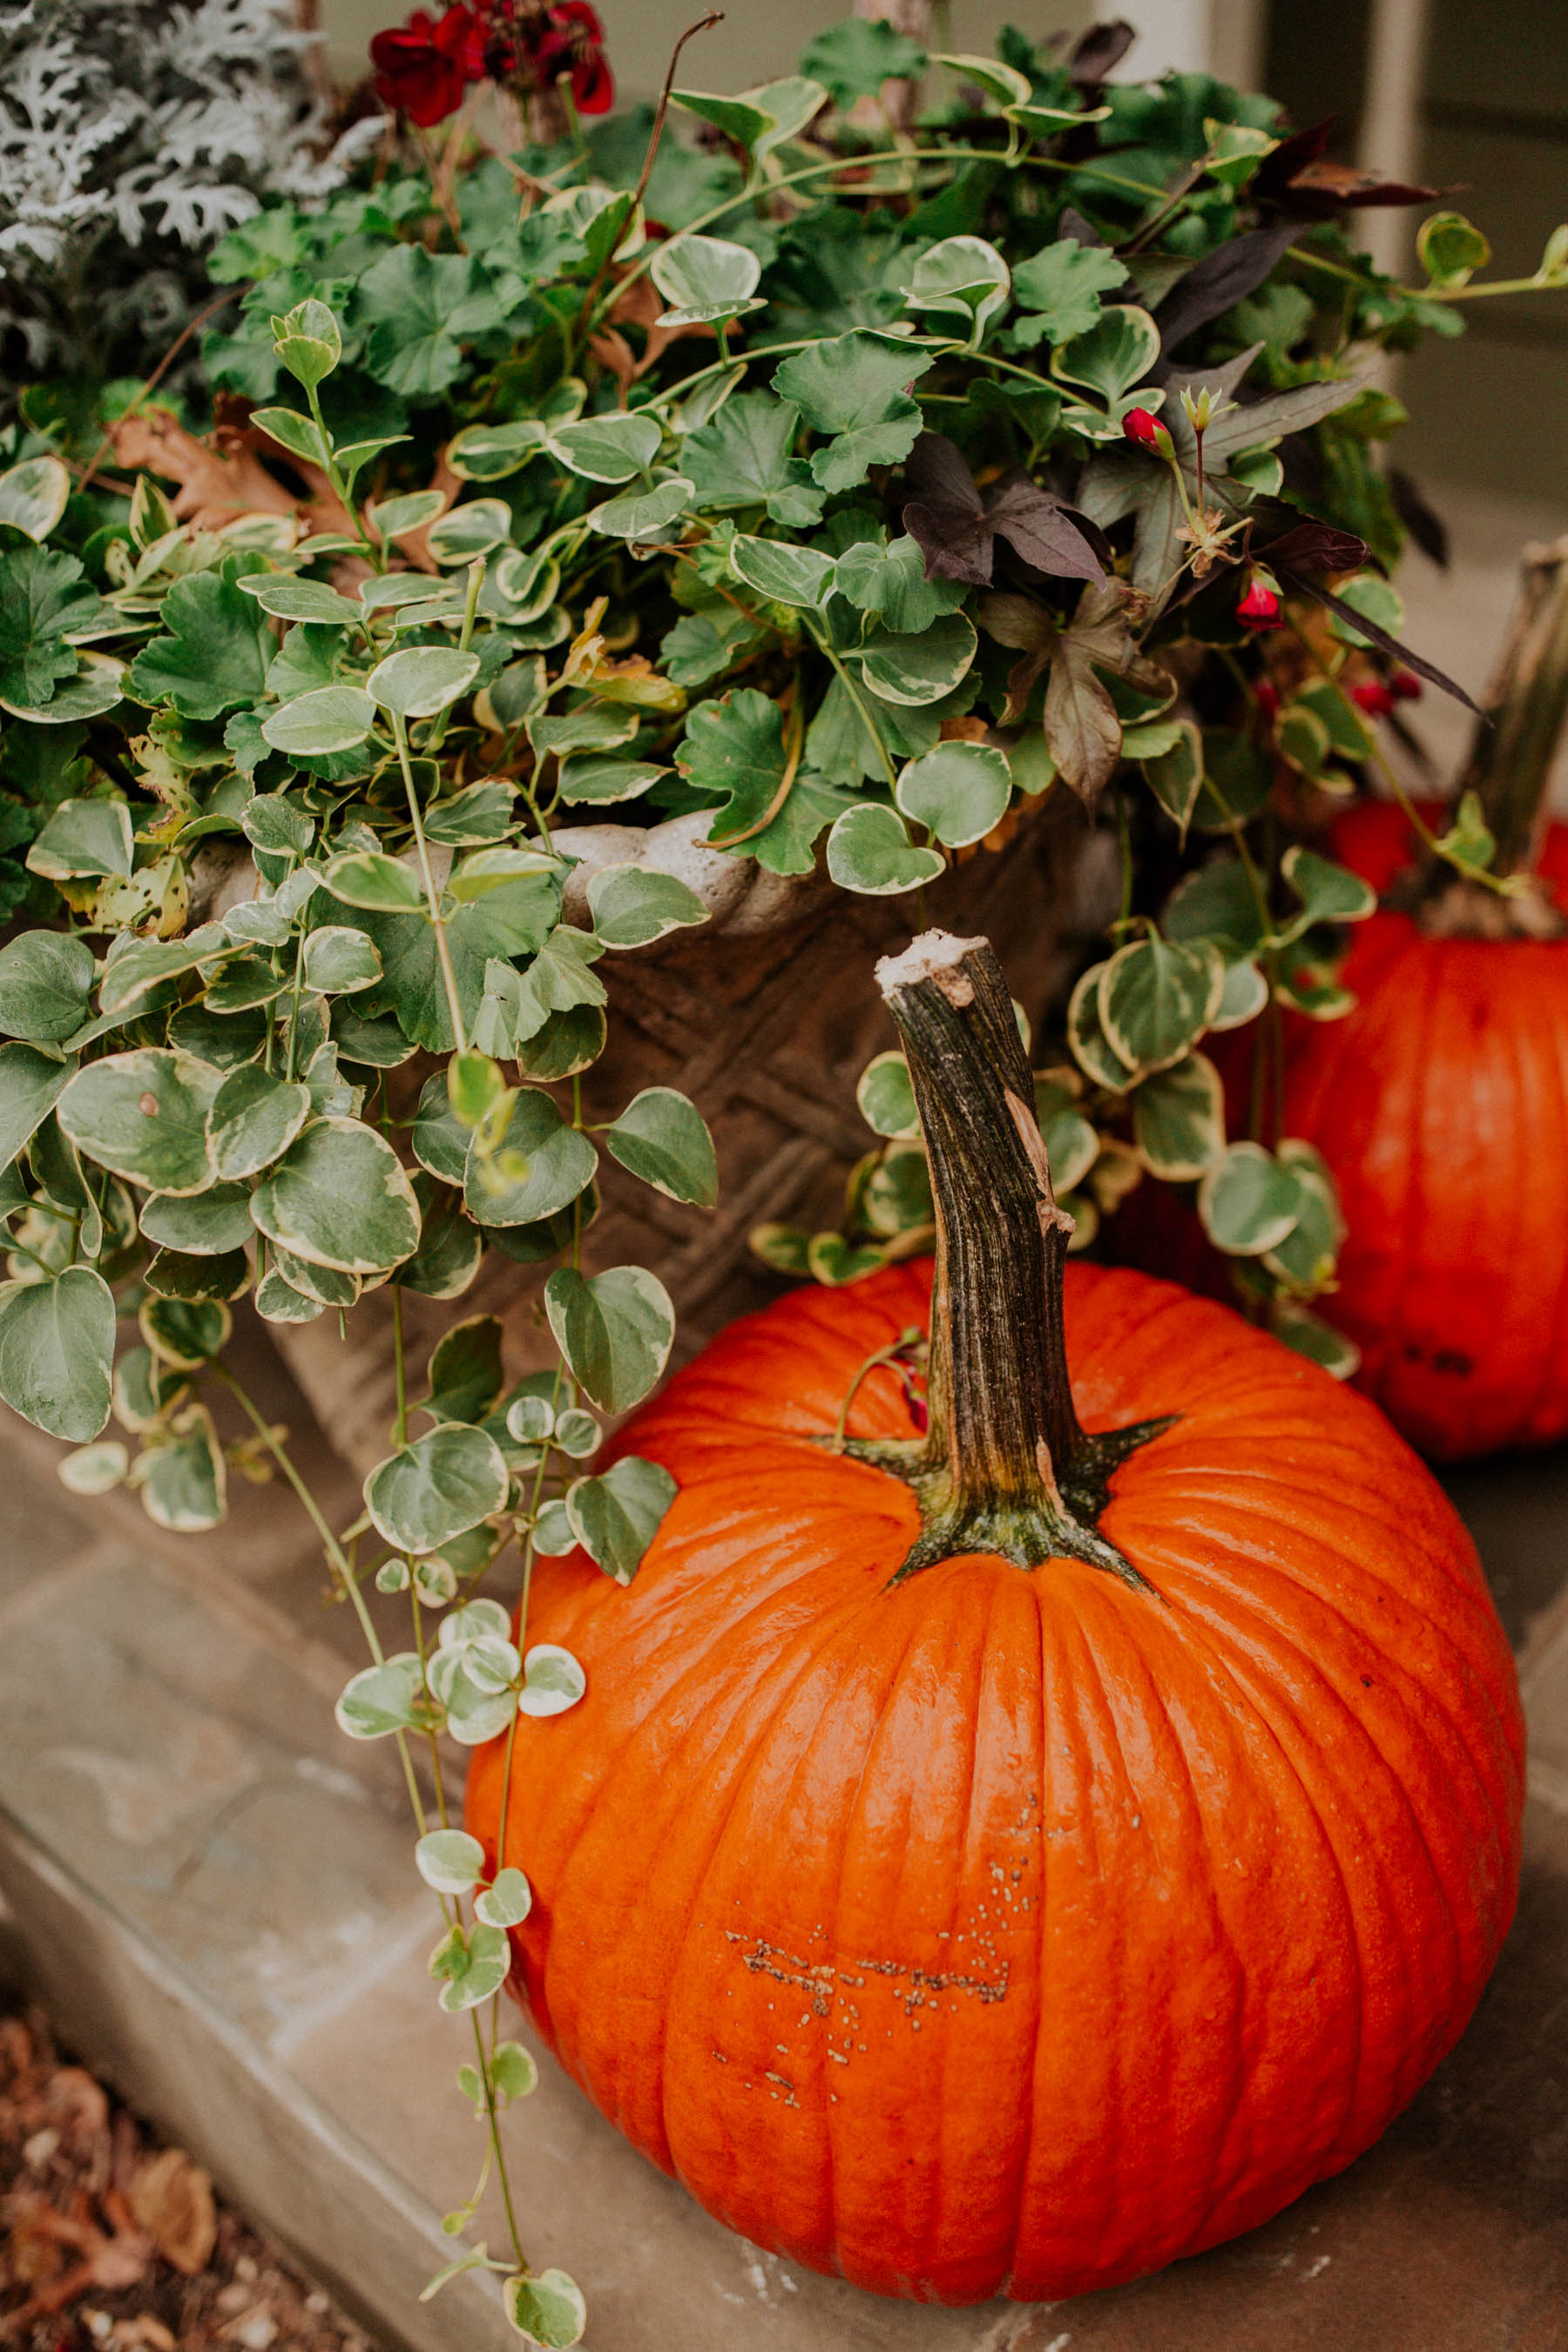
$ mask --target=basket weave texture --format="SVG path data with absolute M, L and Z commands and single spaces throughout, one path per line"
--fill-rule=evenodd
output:
M 609 988 L 609 1046 L 583 1079 L 586 1118 L 612 1119 L 641 1087 L 672 1086 L 695 1101 L 714 1136 L 721 1189 L 718 1208 L 704 1212 L 666 1199 L 601 1155 L 601 1211 L 584 1239 L 585 1271 L 632 1262 L 653 1271 L 669 1291 L 679 1319 L 675 1362 L 686 1360 L 729 1321 L 777 1296 L 782 1285 L 749 1252 L 749 1231 L 770 1218 L 817 1227 L 838 1223 L 845 1175 L 873 1141 L 855 1105 L 855 1087 L 865 1064 L 892 1038 L 872 971 L 878 958 L 908 943 L 916 904 L 810 888 L 778 925 L 744 938 L 690 931 L 598 966 Z M 955 931 L 984 931 L 997 948 L 1015 994 L 1033 1017 L 1063 991 L 1081 940 L 1105 923 L 1106 865 L 1076 805 L 1047 806 L 1000 854 L 973 854 L 930 887 L 924 919 Z M 336 1450 L 363 1475 L 388 1452 L 395 1398 L 392 1291 L 367 1294 L 343 1320 L 330 1312 L 306 1327 L 274 1327 L 271 1333 Z M 551 1265 L 522 1267 L 489 1250 L 473 1286 L 456 1303 L 405 1296 L 405 1341 L 412 1396 L 429 1349 L 456 1319 L 489 1313 L 502 1318 L 511 1377 L 554 1360 L 539 1299 Z M 416 1087 L 433 1064 L 405 1066 Z

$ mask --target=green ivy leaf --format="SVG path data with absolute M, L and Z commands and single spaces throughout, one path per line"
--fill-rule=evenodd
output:
M 0 949 L 0 1035 L 58 1044 L 71 1035 L 90 1015 L 90 994 L 97 972 L 92 953 L 84 941 L 73 934 L 40 930 L 23 933 Z
M 731 542 L 728 559 L 737 578 L 773 603 L 820 610 L 833 591 L 836 571 L 835 560 L 808 547 L 740 534 Z
M 133 866 L 134 845 L 129 808 L 122 800 L 67 798 L 51 814 L 27 852 L 27 868 L 50 879 L 89 878 L 98 877 L 129 878 Z
M 567 2273 L 552 2267 L 536 2274 L 510 2276 L 503 2283 L 503 2300 L 508 2320 L 518 2334 L 547 2352 L 567 2352 L 581 2340 L 586 2326 L 586 2304 L 581 2292 Z
M 1298 844 L 1285 851 L 1280 866 L 1284 879 L 1301 903 L 1302 913 L 1281 935 L 1293 940 L 1317 922 L 1348 922 L 1366 919 L 1377 910 L 1376 893 L 1362 877 Z
M 948 847 L 968 846 L 991 832 L 1005 812 L 1012 794 L 1011 772 L 1005 754 L 991 746 L 960 741 L 941 742 L 921 759 L 907 764 L 899 776 L 894 797 L 900 811 L 913 823 L 922 824 Z
M 712 1140 L 700 1114 L 686 1096 L 669 1087 L 643 1088 L 605 1133 L 605 1147 L 622 1166 L 672 1199 L 710 1208 L 717 1202 L 719 1189 L 718 1171 Z
M 600 1476 L 577 1479 L 568 1487 L 563 1500 L 573 1531 L 591 1558 L 618 1584 L 630 1584 L 677 1492 L 677 1481 L 660 1466 L 636 1455 L 623 1456 Z
M 365 1482 L 365 1505 L 377 1531 L 395 1549 L 416 1554 L 430 1552 L 504 1509 L 510 1486 L 506 1466 L 495 1442 L 479 1428 L 455 1423 L 435 1429 L 396 1452 L 373 1470 Z
M 969 670 L 978 645 L 974 625 L 963 612 L 939 614 L 920 635 L 906 635 L 882 626 L 870 630 L 858 646 L 846 649 L 860 665 L 865 682 L 878 698 L 899 706 L 924 707 L 941 699 L 955 688 Z
M 754 297 L 762 268 L 761 257 L 745 246 L 685 231 L 657 247 L 649 268 L 654 283 L 669 306 L 657 323 L 666 329 L 730 320 L 764 306 Z
M 544 1297 L 550 1327 L 574 1377 L 593 1402 L 607 1412 L 621 1413 L 647 1395 L 663 1372 L 674 1338 L 675 1316 L 663 1284 L 644 1268 L 624 1265 L 587 1278 L 571 1268 L 560 1268 L 548 1278 Z
M 647 472 L 659 450 L 663 436 L 658 419 L 644 412 L 612 412 L 556 426 L 549 440 L 550 451 L 572 472 L 583 478 L 607 484 L 621 484 Z
M 152 1193 L 143 1203 L 139 1223 L 143 1235 L 162 1248 L 196 1256 L 219 1256 L 244 1246 L 255 1238 L 247 1188 L 237 1183 L 219 1183 L 195 1196 Z
M 919 1135 L 919 1117 L 907 1062 L 901 1052 L 890 1048 L 876 1056 L 864 1069 L 857 1087 L 856 1101 L 868 1125 L 878 1134 L 889 1138 Z
M 419 1212 L 411 1184 L 390 1146 L 377 1131 L 349 1117 L 328 1117 L 310 1122 L 253 1193 L 252 1214 L 258 1229 L 307 1264 L 362 1275 L 384 1272 L 412 1254 L 420 1241 Z
M 130 1470 L 130 1484 L 140 1492 L 143 1508 L 155 1524 L 175 1533 L 202 1532 L 221 1524 L 226 1514 L 226 1483 L 223 1453 L 208 1410 L 195 1402 L 174 1416 L 165 1432 L 147 1443 Z
M 942 857 L 933 850 L 913 846 L 900 814 L 885 805 L 867 803 L 847 809 L 836 821 L 828 836 L 827 861 L 830 877 L 839 887 L 865 895 L 896 895 L 913 888 L 944 871 Z
M 351 851 L 336 856 L 319 877 L 321 887 L 343 903 L 376 911 L 394 914 L 424 913 L 425 902 L 420 882 L 412 868 L 384 853 L 373 851 Z
M 1217 1070 L 1206 1055 L 1194 1052 L 1140 1083 L 1132 1095 L 1133 1137 L 1140 1159 L 1152 1174 L 1171 1182 L 1201 1177 L 1225 1147 L 1224 1090 Z
M 374 945 L 363 932 L 351 926 L 324 925 L 308 934 L 303 950 L 303 982 L 310 991 L 325 995 L 353 994 L 381 980 L 383 972 L 382 958 Z
M 220 1181 L 236 1181 L 258 1173 L 283 1154 L 297 1138 L 310 1111 L 310 1091 L 302 1083 L 287 1081 L 255 1063 L 244 1063 L 228 1072 L 213 1096 L 205 1117 L 208 1157 Z
M 373 1739 L 417 1727 L 424 1689 L 423 1667 L 416 1654 L 407 1653 L 392 1656 L 380 1664 L 367 1668 L 353 1676 L 337 1701 L 335 1717 L 339 1729 L 353 1739 Z
M 484 1420 L 495 1406 L 504 1386 L 501 1355 L 501 1325 L 493 1316 L 480 1316 L 453 1326 L 442 1337 L 431 1355 L 428 1367 L 429 1391 L 417 1404 L 437 1422 L 475 1424 Z
M 108 1056 L 79 1071 L 60 1097 L 58 1114 L 64 1131 L 90 1160 L 157 1192 L 178 1194 L 197 1193 L 213 1181 L 214 1170 L 206 1143 L 206 1118 L 224 1076 L 218 1069 L 185 1053 L 162 1048 L 146 1048 Z
M 485 1852 L 479 1840 L 462 1830 L 445 1829 L 430 1832 L 418 1838 L 415 1852 L 416 1868 L 425 1883 L 440 1894 L 465 1895 L 477 1885 L 485 1866 Z
M 232 1317 L 222 1303 L 195 1302 L 159 1297 L 145 1299 L 138 1311 L 138 1325 L 157 1363 L 181 1372 L 197 1369 L 217 1356 L 232 1334 Z
M 44 455 L 27 458 L 0 473 L 0 525 L 18 531 L 36 543 L 45 541 L 61 520 L 70 493 L 70 478 L 67 467 L 58 457 Z
M 675 876 L 658 870 L 627 864 L 601 867 L 591 876 L 588 885 L 589 908 L 598 940 L 607 948 L 626 949 L 647 945 L 677 929 L 707 921 L 709 912 L 697 894 Z
M 682 476 L 673 476 L 662 481 L 651 490 L 623 496 L 592 509 L 585 519 L 590 527 L 602 534 L 636 541 L 656 540 L 680 518 L 692 496 L 692 483 Z
M 1258 1142 L 1239 1141 L 1230 1145 L 1205 1172 L 1198 1192 L 1198 1213 L 1211 1241 L 1226 1255 L 1253 1257 L 1278 1248 L 1295 1226 L 1301 1206 L 1296 1178 Z
M 550 1218 L 576 1200 L 593 1180 L 597 1169 L 597 1154 L 587 1138 L 567 1124 L 552 1097 L 536 1087 L 522 1087 L 513 1097 L 500 1133 L 492 1139 L 482 1130 L 474 1136 L 466 1157 L 463 1199 L 468 1214 L 481 1226 L 521 1226 Z
M 51 1435 L 80 1444 L 96 1437 L 109 1420 L 115 1318 L 113 1296 L 97 1269 L 77 1265 L 47 1280 L 0 1285 L 0 1397 L 26 1420 Z
M 352 750 L 365 740 L 374 724 L 376 707 L 370 695 L 356 687 L 332 685 L 312 689 L 287 702 L 263 720 L 260 732 L 266 744 L 293 758 L 319 758 Z
M 430 554 L 438 563 L 449 567 L 469 564 L 476 559 L 509 543 L 513 521 L 511 510 L 503 499 L 492 498 L 467 500 L 452 509 L 428 527 L 426 544 Z
M 934 312 L 976 347 L 990 321 L 1008 301 L 1012 277 L 1003 256 L 986 239 L 963 233 L 944 238 L 924 249 L 914 264 L 906 301 L 910 309 Z
M 1115 1054 L 1126 1064 L 1148 1070 L 1163 1068 L 1180 1060 L 1205 1027 L 1218 1004 L 1223 984 L 1223 961 L 1217 950 L 1205 943 L 1183 944 L 1152 934 L 1120 949 L 1102 968 L 1100 984 L 1100 1015 L 1104 1033 Z
M 421 646 L 389 655 L 377 665 L 365 680 L 365 691 L 377 704 L 403 720 L 435 716 L 464 694 L 479 674 L 480 657 L 452 646 Z

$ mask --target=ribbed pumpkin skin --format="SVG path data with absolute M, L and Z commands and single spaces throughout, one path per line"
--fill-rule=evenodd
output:
M 1322 1308 L 1363 1349 L 1359 1381 L 1419 1449 L 1441 1459 L 1552 1442 L 1568 1434 L 1568 943 L 1425 938 L 1406 916 L 1383 911 L 1357 929 L 1342 977 L 1358 1007 L 1342 1022 L 1289 1024 L 1284 1129 L 1316 1144 L 1337 1177 L 1350 1234 L 1341 1259 L 1341 1289 Z M 1411 835 L 1395 807 L 1370 803 L 1347 814 L 1333 831 L 1331 852 L 1383 891 L 1411 857 Z M 1541 867 L 1568 913 L 1568 826 L 1552 827 Z
M 919 1525 L 902 1482 L 817 1448 L 865 1357 L 928 1314 L 930 1265 L 909 1265 L 835 1293 L 805 1289 L 729 1329 L 627 1430 L 622 1442 L 668 1466 L 681 1490 L 631 1590 L 617 1590 L 578 1554 L 536 1567 L 527 1639 L 567 1643 L 586 1666 L 588 1696 L 568 1715 L 518 1726 L 507 1851 L 536 1889 L 513 1979 L 547 2041 L 605 2115 L 714 2214 L 760 2245 L 883 2294 L 944 2302 L 1060 2296 L 1131 2278 L 1251 2227 L 1366 2147 L 1411 2097 L 1465 2026 L 1516 1903 L 1523 1737 L 1512 1664 L 1466 1534 L 1432 1479 L 1371 1407 L 1226 1310 L 1137 1274 L 1069 1266 L 1066 1307 L 1076 1403 L 1089 1430 L 1181 1414 L 1118 1471 L 1101 1528 L 1159 1591 L 1153 1601 L 1100 1570 L 1058 1558 L 1027 1573 L 991 1555 L 959 1558 L 889 1587 Z M 893 1376 L 879 1370 L 858 1391 L 851 1434 L 910 1435 Z M 494 1856 L 504 1742 L 476 1754 L 467 1822 Z

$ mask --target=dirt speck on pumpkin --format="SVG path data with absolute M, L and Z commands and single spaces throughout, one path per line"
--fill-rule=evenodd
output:
M 374 2352 L 364 2334 L 334 2312 L 327 2297 L 297 2276 L 276 2249 L 216 2198 L 209 2176 L 181 2148 L 162 2145 L 86 2071 L 61 2057 L 41 2012 L 0 2014 L 0 2345 L 26 2352 Z

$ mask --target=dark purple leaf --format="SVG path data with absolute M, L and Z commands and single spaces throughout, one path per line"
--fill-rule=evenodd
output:
M 1297 217 L 1329 220 L 1345 210 L 1373 206 L 1410 206 L 1437 200 L 1449 191 L 1429 186 L 1384 180 L 1376 173 L 1351 165 L 1321 161 L 1309 163 L 1288 183 L 1279 200 Z
M 919 437 L 906 467 L 906 480 L 918 494 L 901 510 L 904 528 L 921 547 L 927 579 L 944 578 L 982 585 L 993 578 L 995 538 L 1005 539 L 1024 562 L 1052 577 L 1099 581 L 1102 572 L 1093 547 L 1104 544 L 1092 525 L 1079 522 L 1059 499 L 1016 468 L 982 496 L 959 449 L 943 436 L 927 433 Z
M 1338 116 L 1331 115 L 1315 125 L 1292 134 L 1266 157 L 1250 184 L 1249 193 L 1255 202 L 1285 202 L 1285 193 L 1296 174 L 1322 156 L 1332 138 L 1338 124 Z
M 1479 716 L 1484 715 L 1469 695 L 1436 665 L 1429 663 L 1364 614 L 1316 582 L 1281 567 L 1272 550 L 1269 560 L 1282 579 L 1289 577 L 1294 587 L 1336 614 L 1379 647 Z
M 1068 62 L 1068 76 L 1075 86 L 1086 89 L 1099 89 L 1129 51 L 1137 38 L 1136 29 L 1124 20 L 1117 19 L 1091 26 L 1076 44 Z
M 1272 541 L 1260 544 L 1255 539 L 1253 551 L 1274 569 L 1298 577 L 1354 572 L 1366 561 L 1369 551 L 1366 542 L 1357 535 L 1321 521 L 1312 520 L 1298 523 Z
M 1156 311 L 1163 356 L 1170 354 L 1197 329 L 1215 320 L 1256 290 L 1273 270 L 1296 232 L 1294 225 L 1287 222 L 1246 233 L 1221 245 L 1189 269 Z

